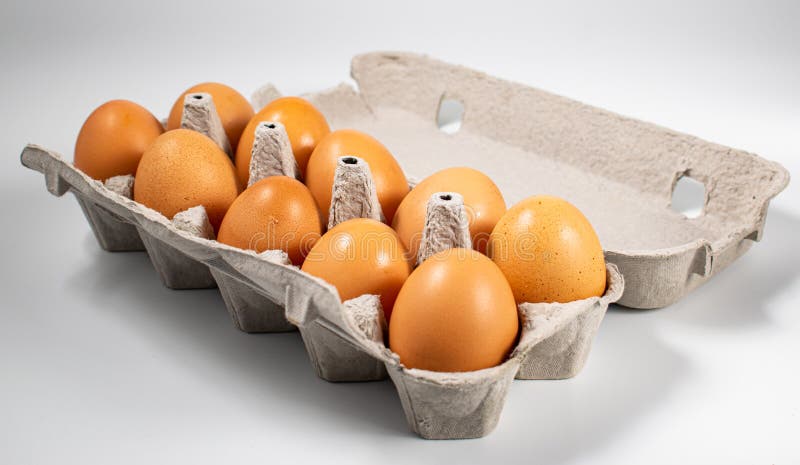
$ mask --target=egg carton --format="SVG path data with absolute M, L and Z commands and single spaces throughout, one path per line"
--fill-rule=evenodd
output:
M 284 290 L 279 282 L 269 280 L 270 272 L 279 275 L 282 268 L 292 268 L 284 252 L 274 251 L 258 254 L 254 251 L 244 250 L 201 237 L 192 231 L 181 228 L 160 213 L 132 200 L 128 197 L 108 188 L 104 184 L 85 175 L 56 153 L 35 145 L 28 145 L 22 152 L 21 158 L 24 165 L 45 174 L 47 188 L 53 195 L 61 196 L 70 191 L 74 194 L 86 217 L 96 238 L 103 249 L 114 252 L 146 251 L 165 286 L 174 289 L 197 289 L 219 287 L 236 328 L 248 332 L 272 332 L 291 331 L 297 329 L 286 321 L 284 307 Z
M 236 249 L 185 231 L 159 213 L 137 203 L 80 173 L 60 156 L 33 144 L 23 149 L 22 164 L 45 174 L 48 191 L 58 196 L 73 191 L 103 249 L 115 251 L 146 249 L 165 285 L 179 289 L 219 286 L 236 327 L 252 332 L 290 330 L 298 324 L 316 372 L 327 380 L 370 380 L 391 376 L 397 386 L 412 429 L 427 437 L 476 437 L 491 430 L 502 403 L 507 386 L 499 378 L 553 379 L 574 376 L 584 364 L 593 336 L 609 302 L 617 299 L 630 308 L 654 308 L 672 303 L 731 263 L 761 237 L 768 203 L 788 183 L 788 173 L 779 165 L 756 156 L 608 112 L 532 88 L 414 54 L 374 53 L 354 57 L 351 70 L 360 90 L 346 84 L 306 97 L 320 109 L 334 128 L 356 127 L 382 140 L 408 171 L 421 176 L 449 166 L 471 166 L 494 178 L 510 205 L 537 192 L 565 197 L 581 209 L 597 229 L 609 264 L 609 291 L 594 303 L 568 303 L 593 309 L 567 312 L 556 304 L 548 306 L 560 323 L 526 329 L 514 356 L 499 367 L 454 377 L 404 369 L 386 348 L 368 344 L 345 318 L 346 309 L 365 306 L 341 303 L 333 288 L 286 264 L 285 257 Z M 690 220 L 669 208 L 673 187 L 685 175 L 705 184 L 703 215 Z M 438 112 L 450 101 L 462 102 L 464 109 L 460 130 L 454 134 L 442 132 L 436 123 Z M 259 108 L 279 95 L 271 85 L 254 93 L 254 107 Z M 436 395 L 455 396 L 444 404 L 464 401 L 462 407 L 438 410 L 431 404 Z M 492 393 L 475 397 L 463 395 L 468 391 Z M 454 387 L 464 380 L 462 392 Z
M 590 350 L 591 343 L 609 304 L 616 301 L 624 291 L 623 279 L 615 265 L 607 264 L 607 288 L 604 295 L 567 303 L 525 303 L 518 306 L 521 328 L 519 341 L 507 360 L 497 367 L 462 373 L 444 373 L 404 367 L 397 355 L 384 345 L 385 323 L 378 295 L 366 295 L 341 303 L 335 287 L 306 273 L 298 277 L 298 290 L 287 294 L 287 318 L 299 327 L 309 353 L 319 375 L 326 379 L 350 380 L 381 379 L 388 373 L 398 392 L 410 429 L 426 439 L 458 439 L 482 437 L 492 431 L 498 422 L 512 379 L 562 379 L 574 376 L 582 369 Z
M 248 317 L 261 324 L 268 319 L 286 320 L 299 327 L 312 364 L 320 377 L 332 381 L 369 381 L 391 377 L 397 388 L 411 429 L 426 438 L 473 438 L 485 435 L 496 426 L 511 379 L 559 379 L 574 376 L 584 365 L 594 336 L 609 304 L 622 294 L 623 280 L 614 264 L 608 264 L 607 276 L 608 288 L 603 296 L 562 304 L 521 304 L 519 308 L 522 329 L 519 342 L 509 359 L 498 367 L 466 373 L 439 373 L 405 368 L 383 342 L 385 328 L 378 296 L 365 295 L 342 303 L 335 287 L 292 266 L 281 251 L 260 253 L 236 248 L 198 236 L 203 227 L 187 227 L 110 189 L 76 169 L 59 155 L 31 144 L 22 152 L 22 161 L 26 166 L 44 173 L 48 190 L 58 197 L 71 190 L 88 212 L 87 218 L 103 218 L 91 223 L 99 238 L 109 233 L 128 246 L 124 250 L 138 250 L 133 235 L 138 236 L 166 285 L 208 287 L 216 281 L 237 325 L 245 330 Z M 185 219 L 196 226 L 208 218 L 199 220 Z M 120 231 L 129 236 L 123 242 Z

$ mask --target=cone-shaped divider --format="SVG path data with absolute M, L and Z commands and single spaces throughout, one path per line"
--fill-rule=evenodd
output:
M 145 230 L 140 230 L 140 237 L 154 266 L 166 287 L 173 289 L 191 289 L 214 288 L 216 284 L 207 265 L 198 261 L 171 245 L 149 234 Z M 196 236 L 209 239 L 213 238 L 213 230 L 208 219 L 207 212 L 203 206 L 196 206 L 176 214 L 171 222 L 176 228 Z
M 471 238 L 469 228 L 469 223 L 464 204 L 463 198 L 460 194 L 453 192 L 439 192 L 433 194 L 429 199 L 426 211 L 426 218 L 417 258 L 418 265 L 431 256 L 443 250 L 454 248 L 472 248 Z
M 293 153 L 291 145 L 284 126 L 280 122 L 266 122 L 258 123 L 255 132 L 255 137 L 250 159 L 248 187 L 266 177 L 284 175 L 300 180 L 301 178 L 300 171 Z
M 338 160 L 334 178 L 329 216 L 328 229 L 332 228 L 338 224 L 354 218 L 370 218 L 383 222 L 384 218 L 368 163 L 359 157 L 349 156 L 341 156 Z
M 181 128 L 193 130 L 201 133 L 212 139 L 229 157 L 233 157 L 232 149 L 215 106 L 211 95 L 207 93 L 188 93 L 184 99 L 184 104 L 181 122 Z

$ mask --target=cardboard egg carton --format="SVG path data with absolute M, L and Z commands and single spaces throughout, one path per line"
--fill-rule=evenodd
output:
M 397 355 L 384 345 L 385 324 L 378 296 L 366 295 L 341 303 L 334 287 L 307 274 L 303 275 L 302 291 L 289 293 L 287 297 L 287 318 L 299 327 L 309 355 L 319 376 L 333 381 L 357 381 L 382 379 L 388 374 L 397 389 L 410 429 L 427 439 L 458 439 L 482 437 L 492 431 L 498 422 L 512 379 L 564 379 L 576 375 L 583 367 L 591 347 L 591 343 L 609 304 L 616 301 L 623 293 L 623 279 L 615 265 L 607 264 L 607 288 L 604 295 L 567 303 L 525 303 L 518 306 L 521 325 L 520 337 L 515 349 L 504 363 L 493 368 L 461 373 L 443 373 L 404 367 Z
M 59 197 L 70 190 L 75 195 L 102 248 L 111 251 L 146 250 L 166 286 L 178 289 L 219 287 L 235 326 L 247 332 L 284 331 L 299 327 L 314 368 L 323 379 L 359 381 L 391 377 L 397 387 L 411 428 L 426 438 L 478 437 L 487 433 L 496 424 L 510 379 L 555 379 L 574 376 L 584 364 L 594 335 L 609 303 L 617 299 L 630 308 L 652 308 L 670 304 L 717 273 L 761 238 L 769 200 L 786 186 L 789 174 L 779 165 L 753 155 L 605 111 L 522 85 L 503 81 L 475 71 L 412 54 L 374 53 L 355 57 L 351 72 L 360 89 L 343 84 L 330 90 L 306 96 L 326 116 L 332 128 L 353 127 L 369 133 L 386 144 L 407 172 L 421 177 L 450 166 L 469 166 L 485 172 L 498 184 L 509 205 L 537 193 L 563 196 L 583 211 L 595 227 L 607 253 L 609 287 L 604 297 L 563 304 L 524 304 L 519 308 L 524 327 L 518 347 L 508 361 L 498 367 L 465 374 L 434 373 L 405 369 L 381 341 L 381 322 L 374 319 L 376 302 L 367 295 L 342 304 L 334 288 L 288 264 L 285 255 L 274 251 L 262 254 L 234 248 L 202 236 L 192 218 L 182 225 L 124 196 L 125 180 L 104 184 L 85 176 L 59 155 L 36 145 L 26 146 L 21 156 L 23 165 L 44 173 L 48 190 Z M 701 181 L 706 189 L 703 215 L 691 220 L 670 209 L 671 192 L 681 175 Z M 442 132 L 435 122 L 442 101 L 458 100 L 465 106 L 460 130 L 454 134 Z M 270 85 L 253 94 L 256 110 L 280 94 Z M 199 129 L 212 137 L 222 132 L 213 125 Z M 274 147 L 285 146 L 275 138 Z

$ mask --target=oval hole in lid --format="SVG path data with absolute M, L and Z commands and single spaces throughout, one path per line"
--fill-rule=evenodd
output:
M 456 99 L 442 98 L 440 102 L 437 117 L 437 127 L 443 132 L 449 134 L 453 134 L 459 131 L 463 120 L 464 110 L 464 106 L 462 102 Z
M 696 218 L 703 215 L 706 196 L 706 192 L 704 184 L 696 180 L 685 174 L 678 178 L 673 189 L 671 201 L 671 208 L 687 218 Z

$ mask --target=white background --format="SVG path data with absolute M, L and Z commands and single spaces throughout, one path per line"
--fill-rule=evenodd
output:
M 177 292 L 163 288 L 144 253 L 112 254 L 101 252 L 71 195 L 58 200 L 46 193 L 42 176 L 20 167 L 18 156 L 25 143 L 36 142 L 70 156 L 79 127 L 93 108 L 110 98 L 131 98 L 162 117 L 181 90 L 200 81 L 221 81 L 248 93 L 269 81 L 288 94 L 319 90 L 349 79 L 349 59 L 358 52 L 386 49 L 418 51 L 781 161 L 796 178 L 800 172 L 800 8 L 797 2 L 627 2 L 449 2 L 252 2 L 195 1 L 176 4 L 140 0 L 113 5 L 109 2 L 3 2 L 0 6 L 0 216 L 2 223 L 0 278 L 0 463 L 116 463 L 359 462 L 647 464 L 703 463 L 800 464 L 800 248 L 800 187 L 796 181 L 772 203 L 763 242 L 707 285 L 672 307 L 643 313 L 612 309 L 603 323 L 586 369 L 575 379 L 557 382 L 514 382 L 499 427 L 487 438 L 465 441 L 423 441 L 409 432 L 392 383 L 330 384 L 315 378 L 297 334 L 245 335 L 231 325 L 217 290 Z

